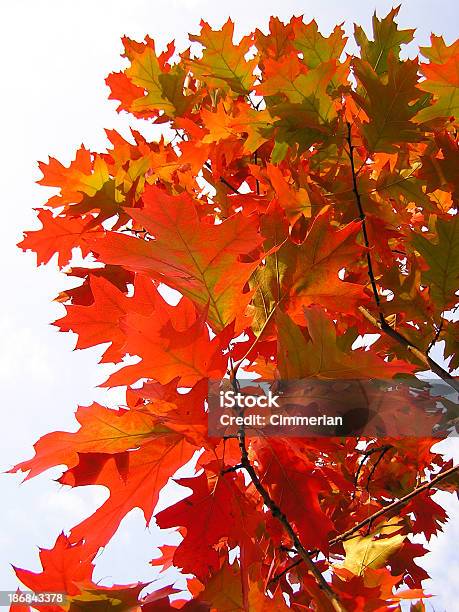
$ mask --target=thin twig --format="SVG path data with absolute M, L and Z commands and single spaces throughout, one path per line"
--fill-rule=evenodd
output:
M 281 571 L 273 576 L 269 581 L 267 585 L 268 589 L 271 584 L 272 584 L 276 582 L 281 578 L 288 573 L 297 566 L 301 564 L 304 561 L 300 558 L 293 562 Z
M 416 496 L 428 490 L 444 479 L 459 471 L 459 465 L 458 465 L 438 474 L 431 480 L 417 487 L 401 498 L 385 506 L 365 519 L 361 521 L 353 527 L 337 536 L 329 541 L 330 547 L 352 538 L 359 531 L 366 526 L 370 527 L 376 519 L 404 505 Z M 270 584 L 294 567 L 302 563 L 303 559 L 299 559 L 290 566 L 270 580 Z M 319 552 L 318 550 L 309 551 L 309 556 Z
M 262 498 L 265 505 L 270 511 L 273 517 L 280 522 L 291 539 L 296 550 L 302 561 L 314 577 L 319 587 L 328 599 L 333 608 L 337 612 L 345 612 L 345 608 L 341 604 L 336 595 L 317 567 L 302 543 L 286 516 L 270 496 L 268 492 L 261 482 L 249 458 L 246 445 L 244 428 L 239 431 L 239 444 L 241 452 L 241 463 L 249 475 L 254 486 Z
M 331 546 L 348 539 L 365 526 L 372 523 L 378 518 L 404 505 L 413 498 L 435 486 L 439 482 L 459 471 L 459 465 L 457 465 L 436 475 L 432 480 L 428 481 L 417 487 L 407 494 L 406 495 L 382 508 L 357 524 L 352 528 L 342 533 L 329 541 L 329 545 Z
M 357 309 L 365 316 L 365 318 L 382 331 L 407 349 L 431 370 L 440 377 L 457 391 L 459 390 L 459 384 L 450 373 L 443 368 L 430 357 L 411 342 L 402 334 L 391 327 L 385 318 L 381 308 L 381 302 L 376 283 L 370 251 L 370 245 L 367 230 L 365 213 L 363 209 L 361 198 L 358 188 L 355 168 L 351 130 L 351 124 L 347 123 L 348 134 L 347 135 L 347 141 L 349 149 L 348 154 L 351 167 L 353 186 L 353 190 L 362 225 L 362 232 L 365 246 L 367 250 L 366 254 L 368 273 L 378 314 L 379 321 L 362 306 Z
M 385 445 L 387 446 L 383 447 L 378 458 L 377 459 L 371 469 L 369 475 L 367 479 L 366 488 L 367 492 L 369 492 L 369 486 L 372 478 L 379 464 L 383 458 L 386 453 L 392 448 L 393 448 L 392 445 Z
M 362 470 L 366 462 L 370 456 L 377 452 L 383 453 L 381 455 L 373 467 L 367 481 L 367 486 L 378 464 L 384 455 L 386 451 L 393 447 L 390 445 L 384 445 L 382 446 L 374 447 L 366 450 L 360 451 L 363 456 L 361 461 L 358 466 L 355 476 L 354 481 L 354 490 L 352 496 L 354 500 L 358 484 L 359 477 Z
M 348 154 L 351 166 L 353 189 L 361 223 L 363 238 L 366 249 L 366 255 L 368 271 L 368 274 L 374 297 L 381 321 L 384 319 L 381 309 L 380 299 L 376 283 L 370 251 L 370 246 L 366 223 L 366 217 L 363 208 L 360 194 L 358 189 L 354 158 L 354 146 L 352 143 L 351 128 L 351 124 L 347 123 L 348 134 L 347 135 L 347 140 L 349 149 Z
M 235 193 L 239 195 L 240 195 L 240 193 L 238 189 L 226 180 L 223 176 L 219 176 L 219 181 L 229 188 L 230 189 Z M 212 168 L 209 162 L 205 162 L 204 165 L 210 172 L 212 172 Z
M 457 391 L 459 391 L 459 381 L 430 357 L 423 352 L 402 334 L 390 326 L 384 318 L 382 322 L 378 320 L 367 310 L 362 306 L 358 307 L 358 309 L 365 318 L 373 325 L 382 331 L 407 349 L 429 369 L 436 374 Z
M 444 319 L 442 317 L 440 323 L 436 329 L 436 331 L 435 335 L 432 339 L 426 351 L 427 355 L 431 352 L 430 351 L 434 345 L 438 340 L 443 328 Z
M 225 474 L 234 472 L 244 467 L 240 462 L 239 464 L 232 466 L 229 467 L 222 470 L 221 471 L 221 475 L 225 475 Z

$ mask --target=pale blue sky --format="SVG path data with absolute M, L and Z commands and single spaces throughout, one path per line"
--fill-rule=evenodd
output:
M 81 142 L 91 149 L 102 150 L 106 145 L 103 127 L 115 128 L 126 134 L 127 119 L 115 113 L 116 103 L 107 101 L 106 75 L 120 66 L 121 36 L 125 34 L 141 39 L 147 32 L 162 45 L 175 37 L 183 43 L 184 32 L 196 32 L 201 17 L 218 26 L 230 15 L 235 20 L 238 35 L 265 25 L 271 13 L 287 20 L 293 14 L 304 14 L 307 21 L 314 17 L 324 33 L 343 20 L 349 33 L 355 20 L 368 29 L 374 8 L 382 16 L 393 6 L 389 1 L 322 0 L 318 2 L 285 0 L 238 0 L 226 3 L 206 0 L 13 0 L 0 3 L 0 36 L 3 44 L 1 114 L 3 119 L 1 151 L 3 220 L 0 226 L 0 257 L 3 264 L 3 293 L 0 317 L 0 383 L 2 390 L 2 446 L 0 450 L 0 470 L 30 456 L 33 442 L 49 430 L 74 428 L 73 412 L 78 404 L 86 405 L 95 399 L 116 406 L 118 393 L 93 389 L 108 375 L 108 366 L 97 365 L 101 349 L 72 352 L 75 340 L 68 334 L 60 334 L 48 324 L 63 314 L 63 307 L 50 301 L 63 287 L 63 279 L 52 265 L 36 270 L 32 254 L 22 255 L 15 247 L 23 229 L 34 226 L 33 208 L 47 198 L 47 191 L 33 184 L 39 176 L 36 163 L 50 154 L 68 162 Z M 88 515 L 106 498 L 106 492 L 94 486 L 83 490 L 64 490 L 51 480 L 60 472 L 55 469 L 19 487 L 20 476 L 1 476 L 0 485 L 2 504 L 0 510 L 0 589 L 15 588 L 17 583 L 8 563 L 39 570 L 37 546 L 51 547 L 60 529 L 67 529 Z M 164 541 L 153 525 L 147 533 L 139 511 L 133 511 L 123 522 L 115 538 L 99 558 L 95 576 L 109 583 L 152 579 L 153 573 L 147 562 L 156 555 L 155 546 Z M 432 553 L 426 563 L 435 577 L 427 590 L 443 594 L 442 601 L 431 602 L 435 610 L 454 610 L 459 597 L 458 521 L 447 527 L 447 533 L 432 542 Z M 458 35 L 458 0 L 406 0 L 398 17 L 402 27 L 417 27 L 416 43 L 427 44 L 431 30 L 452 42 Z M 445 496 L 445 503 L 457 514 L 457 500 Z M 458 459 L 458 444 L 451 447 Z M 144 122 L 138 123 L 146 131 Z

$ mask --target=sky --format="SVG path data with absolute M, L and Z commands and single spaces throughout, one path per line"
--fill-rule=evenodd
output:
M 381 0 L 323 0 L 319 2 L 288 0 L 234 0 L 230 3 L 204 0 L 77 0 L 4 0 L 0 7 L 0 36 L 3 44 L 0 149 L 2 222 L 0 226 L 0 258 L 3 276 L 0 315 L 0 385 L 2 392 L 2 442 L 0 448 L 0 471 L 4 471 L 17 462 L 30 457 L 35 439 L 51 430 L 76 430 L 73 414 L 78 405 L 87 405 L 95 400 L 114 407 L 121 398 L 119 392 L 95 388 L 109 375 L 110 365 L 97 365 L 104 347 L 74 352 L 75 335 L 59 333 L 50 323 L 64 314 L 63 306 L 51 301 L 67 282 L 54 263 L 36 269 L 34 255 L 21 253 L 16 247 L 24 229 L 38 228 L 33 210 L 49 197 L 49 190 L 34 184 L 40 176 L 36 162 L 52 155 L 67 164 L 81 143 L 93 150 L 103 150 L 107 145 L 103 128 L 114 128 L 127 136 L 128 120 L 115 112 L 116 102 L 109 101 L 104 79 L 109 72 L 121 69 L 121 36 L 125 34 L 140 41 L 148 32 L 162 49 L 173 37 L 183 48 L 185 32 L 198 32 L 201 17 L 218 27 L 230 16 L 235 22 L 237 36 L 265 26 L 272 13 L 285 20 L 304 13 L 306 22 L 315 18 L 324 35 L 343 20 L 350 34 L 354 20 L 369 30 L 372 12 L 385 15 L 393 3 Z M 18 584 L 10 564 L 39 571 L 38 547 L 52 547 L 59 530 L 66 530 L 93 512 L 109 495 L 101 486 L 67 491 L 54 481 L 61 472 L 57 468 L 21 485 L 20 475 L 0 475 L 0 589 L 14 589 Z M 98 558 L 95 577 L 105 584 L 151 580 L 156 574 L 147 562 L 158 554 L 157 545 L 173 541 L 174 535 L 159 533 L 153 523 L 147 531 L 140 511 L 134 510 L 126 517 L 111 543 Z M 459 560 L 457 550 L 459 505 L 455 497 L 439 493 L 439 499 L 456 517 L 439 537 L 431 540 L 429 558 L 422 563 L 434 576 L 426 591 L 442 595 L 427 606 L 429 610 L 452 610 L 459 598 Z M 427 45 L 431 30 L 451 42 L 458 36 L 459 8 L 456 0 L 405 0 L 398 17 L 401 27 L 417 27 L 416 44 Z M 129 122 L 150 137 L 155 132 L 143 121 Z M 455 439 L 446 449 L 459 460 L 459 442 Z

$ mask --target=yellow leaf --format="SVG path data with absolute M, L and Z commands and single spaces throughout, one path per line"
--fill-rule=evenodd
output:
M 405 536 L 400 534 L 390 536 L 390 534 L 399 530 L 400 526 L 398 517 L 394 517 L 382 525 L 374 532 L 367 536 L 359 536 L 346 541 L 343 544 L 346 554 L 345 562 L 342 566 L 357 575 L 362 575 L 367 568 L 378 569 L 384 566 L 392 555 L 399 550 L 405 540 Z

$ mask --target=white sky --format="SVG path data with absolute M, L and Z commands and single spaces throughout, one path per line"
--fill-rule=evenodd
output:
M 96 365 L 102 350 L 73 351 L 75 337 L 60 333 L 48 324 L 63 315 L 63 307 L 50 302 L 63 287 L 64 280 L 53 264 L 36 270 L 34 255 L 23 255 L 15 246 L 25 229 L 34 227 L 33 211 L 47 196 L 46 190 L 33 184 L 39 177 L 36 160 L 46 160 L 48 153 L 67 163 L 80 143 L 99 151 L 107 145 L 103 128 L 116 128 L 126 135 L 127 119 L 115 113 L 116 102 L 108 102 L 104 76 L 120 67 L 121 37 L 124 33 L 140 40 L 147 32 L 162 46 L 175 36 L 182 45 L 184 32 L 197 32 L 201 17 L 218 26 L 230 15 L 236 23 L 236 33 L 244 34 L 256 27 L 264 27 L 271 13 L 285 19 L 304 13 L 307 21 L 315 17 L 324 33 L 343 20 L 350 31 L 353 20 L 368 28 L 374 7 L 383 16 L 393 5 L 386 1 L 330 0 L 310 1 L 234 0 L 230 3 L 202 0 L 3 0 L 0 10 L 0 38 L 3 47 L 0 110 L 2 120 L 0 156 L 3 220 L 0 226 L 0 260 L 4 263 L 0 317 L 0 382 L 2 393 L 2 445 L 0 449 L 0 470 L 31 456 L 31 447 L 38 437 L 51 430 L 75 428 L 74 409 L 96 400 L 115 406 L 118 394 L 93 388 L 108 376 L 107 366 Z M 0 476 L 0 589 L 15 589 L 18 583 L 8 564 L 39 570 L 37 546 L 52 547 L 59 530 L 70 528 L 93 511 L 108 495 L 101 487 L 87 487 L 82 490 L 64 490 L 52 480 L 61 472 L 55 469 L 19 487 L 20 476 Z M 154 546 L 165 541 L 152 524 L 147 532 L 140 512 L 135 510 L 124 520 L 116 536 L 98 560 L 96 576 L 107 584 L 151 579 L 155 574 L 147 562 L 158 553 Z M 435 578 L 427 590 L 441 595 L 427 609 L 456 609 L 459 596 L 458 521 L 454 520 L 441 537 L 432 541 L 430 558 L 424 564 Z M 417 27 L 417 44 L 427 44 L 430 31 L 444 35 L 448 43 L 457 38 L 459 12 L 457 0 L 405 0 L 398 20 L 402 27 Z M 458 504 L 454 497 L 445 495 L 442 500 L 457 516 Z M 459 443 L 449 446 L 459 459 Z M 145 133 L 145 122 L 137 123 Z

